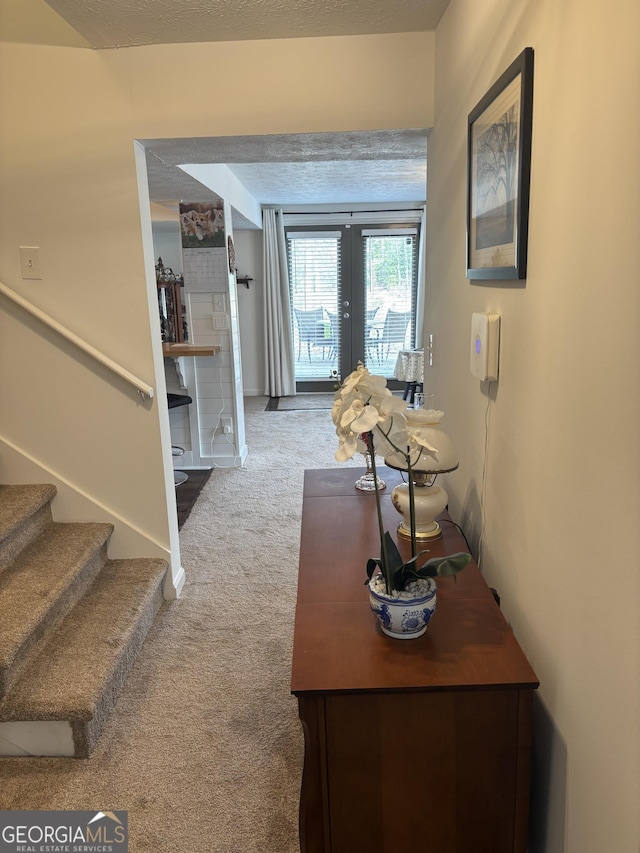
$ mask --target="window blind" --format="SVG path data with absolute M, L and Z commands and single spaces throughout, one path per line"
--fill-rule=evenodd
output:
M 398 350 L 414 348 L 415 342 L 415 318 L 417 287 L 417 262 L 418 236 L 417 229 L 365 229 L 363 233 L 363 260 L 365 276 L 365 353 L 371 355 L 373 350 L 372 341 L 378 342 L 375 352 L 377 362 L 395 360 Z M 385 364 L 387 375 L 393 366 Z
M 289 276 L 291 297 L 293 333 L 296 359 L 296 379 L 327 379 L 332 369 L 337 369 L 338 355 L 340 348 L 340 327 L 338 310 L 341 288 L 341 231 L 300 232 L 286 232 Z

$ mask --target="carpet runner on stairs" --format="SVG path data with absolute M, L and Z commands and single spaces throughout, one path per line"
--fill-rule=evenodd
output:
M 0 486 L 0 755 L 59 755 L 89 757 L 162 602 L 162 584 L 168 563 L 159 559 L 110 560 L 107 555 L 107 544 L 113 528 L 107 524 L 53 522 L 50 503 L 56 492 L 54 486 Z

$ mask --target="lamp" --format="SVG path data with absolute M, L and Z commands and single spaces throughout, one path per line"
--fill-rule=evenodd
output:
M 413 436 L 410 449 L 412 490 L 407 482 L 394 487 L 391 496 L 393 505 L 403 518 L 397 532 L 402 537 L 411 538 L 411 491 L 413 495 L 415 537 L 419 540 L 435 539 L 443 535 L 440 526 L 435 519 L 447 507 L 448 497 L 446 491 L 435 483 L 438 474 L 452 471 L 458 468 L 458 458 L 452 440 L 438 425 L 444 413 L 433 409 L 417 409 L 406 412 L 407 432 Z M 396 451 L 385 458 L 386 465 L 397 470 L 408 471 L 407 453 Z M 430 451 L 425 445 L 431 446 Z

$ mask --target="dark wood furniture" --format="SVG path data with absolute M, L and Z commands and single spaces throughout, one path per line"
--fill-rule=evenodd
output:
M 187 337 L 186 319 L 182 296 L 183 282 L 175 280 L 161 280 L 157 280 L 158 304 L 160 319 L 162 341 L 166 343 L 182 343 L 186 341 Z
M 354 468 L 305 471 L 299 579 L 292 667 L 292 692 L 296 695 L 305 738 L 305 757 L 300 809 L 300 840 L 304 853 L 525 853 L 530 771 L 531 697 L 539 682 L 474 562 L 456 579 L 439 579 L 437 612 L 423 638 L 404 641 L 386 637 L 377 627 L 364 585 L 366 560 L 380 551 L 374 495 L 358 492 L 353 485 L 360 472 Z M 442 539 L 428 545 L 432 556 L 466 550 L 464 540 L 445 514 Z M 386 468 L 382 472 L 388 485 L 382 500 L 386 529 L 394 532 L 401 518 L 391 506 L 390 493 L 401 474 Z M 398 543 L 406 554 L 407 542 Z

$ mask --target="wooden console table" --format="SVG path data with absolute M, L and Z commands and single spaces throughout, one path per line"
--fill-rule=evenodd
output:
M 539 683 L 475 563 L 470 564 L 457 578 L 438 579 L 437 611 L 424 637 L 406 641 L 386 637 L 378 628 L 369 607 L 364 578 L 367 558 L 378 555 L 379 542 L 374 495 L 358 492 L 353 485 L 360 472 L 354 468 L 305 471 L 299 579 L 292 668 L 292 693 L 297 696 L 305 740 L 305 757 L 300 810 L 300 840 L 304 853 L 525 853 L 529 790 L 532 692 Z M 443 537 L 429 545 L 432 557 L 467 549 L 461 535 L 444 517 Z M 382 473 L 388 485 L 382 500 L 386 530 L 395 531 L 400 519 L 390 502 L 390 490 L 399 480 L 400 474 L 385 468 Z

